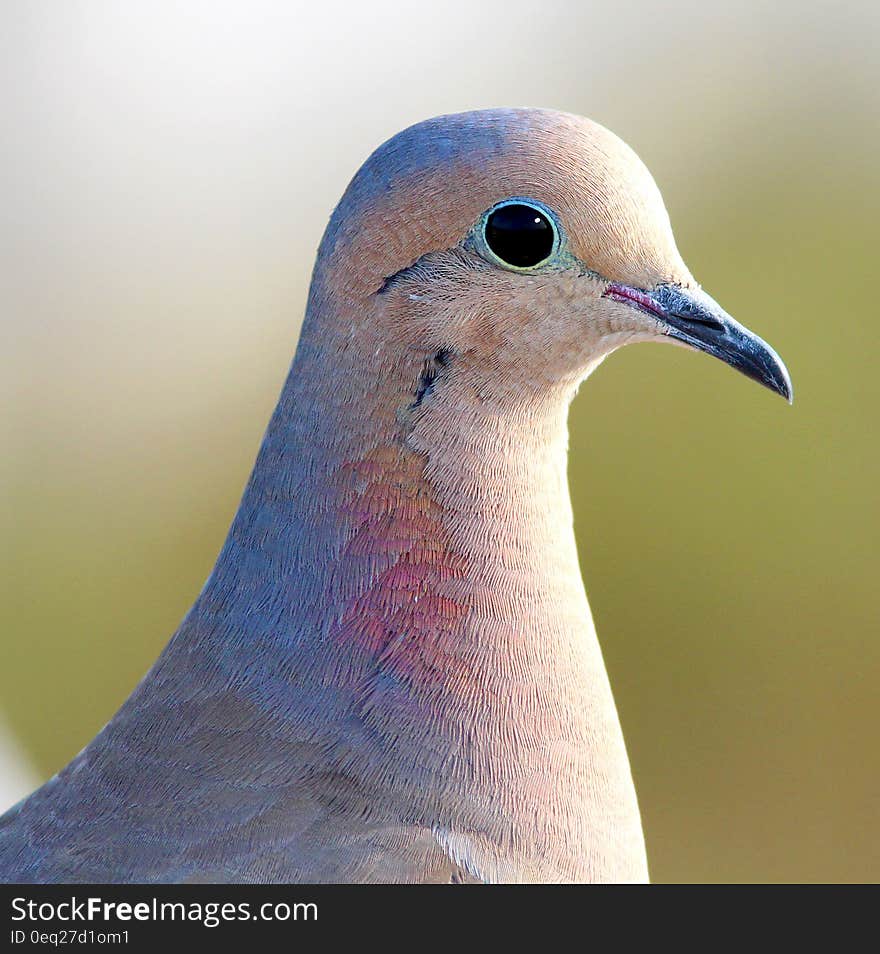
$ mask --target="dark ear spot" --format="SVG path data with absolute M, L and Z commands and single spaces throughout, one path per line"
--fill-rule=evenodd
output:
M 425 360 L 416 386 L 414 402 L 410 406 L 412 410 L 418 407 L 433 393 L 435 384 L 441 371 L 449 365 L 453 356 L 452 349 L 442 348 Z

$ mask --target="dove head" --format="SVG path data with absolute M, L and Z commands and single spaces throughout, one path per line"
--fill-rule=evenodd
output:
M 319 254 L 313 295 L 349 303 L 343 323 L 352 338 L 390 374 L 396 353 L 456 366 L 459 380 L 479 392 L 508 399 L 537 391 L 573 393 L 578 383 L 609 353 L 630 340 L 670 340 L 711 354 L 790 399 L 791 391 L 786 368 L 768 345 L 739 325 L 697 286 L 678 252 L 662 197 L 647 168 L 627 145 L 602 126 L 574 115 L 535 109 L 475 111 L 435 118 L 406 129 L 379 148 L 360 169 L 333 215 Z

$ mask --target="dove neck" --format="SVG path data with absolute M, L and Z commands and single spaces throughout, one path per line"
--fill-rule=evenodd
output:
M 443 654 L 462 656 L 477 644 L 510 645 L 544 658 L 552 645 L 579 644 L 592 629 L 578 565 L 567 480 L 567 408 L 575 385 L 570 382 L 536 392 L 505 375 L 487 376 L 476 357 L 399 348 L 390 362 L 391 342 L 365 345 L 339 326 L 335 332 L 307 319 L 291 372 L 263 442 L 254 471 L 213 577 L 225 592 L 220 605 L 268 604 L 288 626 L 322 634 L 324 647 L 369 660 L 387 651 L 402 628 L 411 634 L 410 652 L 420 638 L 438 660 Z M 252 625 L 266 614 L 248 613 Z
M 309 614 L 309 627 L 323 632 L 369 590 L 393 597 L 392 603 L 432 593 L 442 602 L 451 590 L 460 590 L 462 601 L 490 603 L 512 621 L 524 600 L 530 601 L 529 612 L 559 616 L 559 609 L 548 605 L 548 594 L 564 589 L 582 611 L 577 634 L 590 625 L 578 565 L 567 480 L 567 411 L 576 381 L 534 390 L 513 375 L 486 371 L 478 357 L 441 348 L 430 352 L 390 340 L 366 340 L 351 324 L 318 320 L 310 307 L 290 373 L 266 433 L 251 477 L 208 588 L 218 606 L 271 604 L 286 617 L 285 602 L 293 604 L 294 622 Z
M 431 792 L 457 790 L 487 830 L 495 825 L 526 831 L 535 808 L 529 779 L 538 779 L 573 855 L 553 869 L 582 880 L 589 853 L 582 847 L 584 817 L 617 818 L 643 859 L 638 813 L 620 726 L 580 575 L 566 475 L 568 405 L 574 385 L 531 394 L 508 375 L 490 379 L 468 355 L 456 355 L 424 380 L 426 355 L 397 348 L 398 359 L 375 371 L 367 360 L 377 352 L 308 323 L 223 552 L 187 626 L 187 640 L 203 640 L 214 664 L 257 700 L 331 745 L 343 725 L 355 734 L 364 779 L 381 765 L 383 785 L 402 790 L 425 817 L 438 816 Z M 591 835 L 598 858 L 617 858 L 618 826 Z M 409 788 L 413 765 L 419 765 L 417 784 Z M 535 845 L 535 858 L 546 856 L 545 846 Z

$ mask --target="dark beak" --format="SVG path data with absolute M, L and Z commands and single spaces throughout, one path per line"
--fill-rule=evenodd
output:
M 698 289 L 685 289 L 675 285 L 665 284 L 646 291 L 612 282 L 603 295 L 645 312 L 658 319 L 665 333 L 675 340 L 716 357 L 782 396 L 791 403 L 793 395 L 789 374 L 780 357 L 768 344 L 738 323 L 709 296 Z

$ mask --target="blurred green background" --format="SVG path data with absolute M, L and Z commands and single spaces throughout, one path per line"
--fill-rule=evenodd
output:
M 571 479 L 584 574 L 622 719 L 642 807 L 652 874 L 656 881 L 874 881 L 880 876 L 879 642 L 876 590 L 880 452 L 874 426 L 880 391 L 875 300 L 880 84 L 877 5 L 839 3 L 576 2 L 435 4 L 50 2 L 4 2 L 0 16 L 0 93 L 5 121 L 0 198 L 2 456 L 0 460 L 0 771 L 6 803 L 60 768 L 105 723 L 158 653 L 201 587 L 224 537 L 294 349 L 315 249 L 332 206 L 369 150 L 400 128 L 430 114 L 497 104 L 546 105 L 590 115 L 626 138 L 651 168 L 664 193 L 682 254 L 709 293 L 781 352 L 795 381 L 794 408 L 712 360 L 673 348 L 639 344 L 610 358 L 580 392 L 571 419 Z

